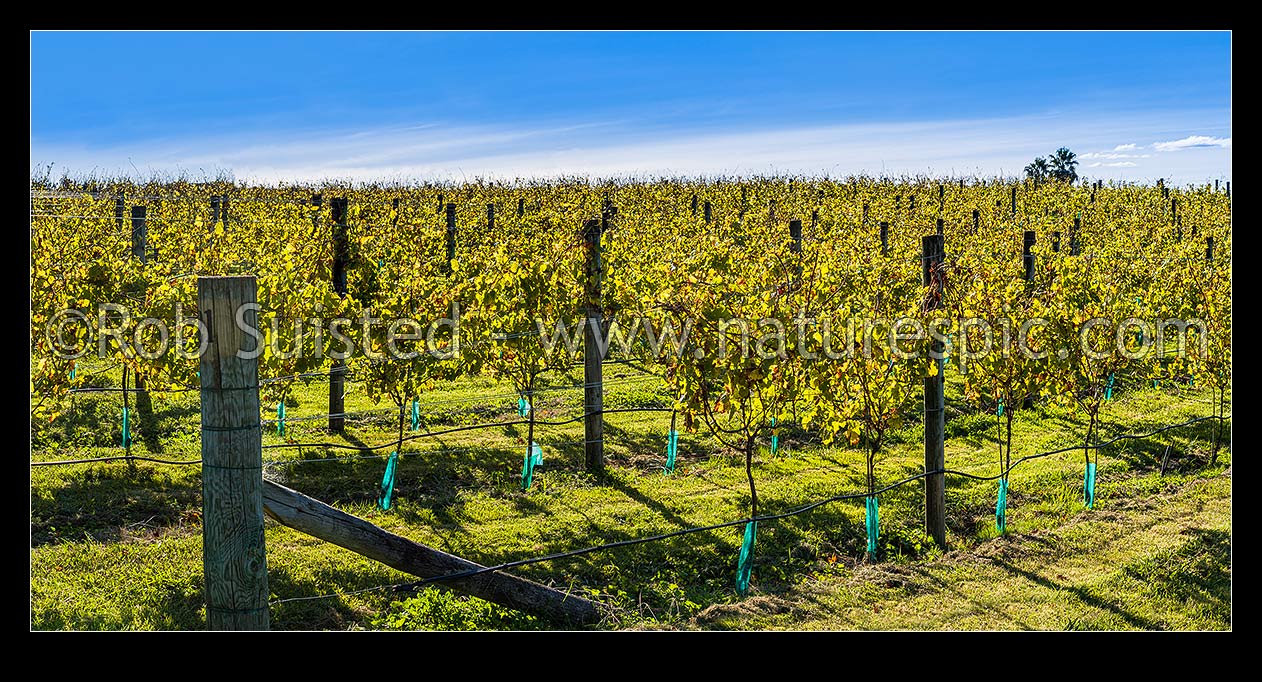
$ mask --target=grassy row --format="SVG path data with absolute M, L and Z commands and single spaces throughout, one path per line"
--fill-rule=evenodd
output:
M 1068 453 L 1029 462 L 1012 472 L 1009 497 L 1009 538 L 996 538 L 993 520 L 996 484 L 949 477 L 947 491 L 949 553 L 935 549 L 923 534 L 919 482 L 882 494 L 880 563 L 864 565 L 863 500 L 835 504 L 759 527 L 752 596 L 741 600 L 732 589 L 741 529 L 729 528 L 515 569 L 531 579 L 592 595 L 620 608 L 608 627 L 1230 627 L 1229 611 L 1178 601 L 1186 589 L 1230 590 L 1230 570 L 1221 550 L 1230 526 L 1230 448 L 1224 447 L 1217 467 L 1206 467 L 1214 422 L 1205 422 L 1140 441 L 1122 441 L 1101 452 L 1096 511 L 1081 510 L 1082 454 Z M 749 509 L 743 466 L 703 434 L 681 434 L 678 471 L 662 474 L 669 413 L 607 414 L 605 444 L 611 467 L 601 478 L 583 472 L 582 423 L 538 429 L 546 460 L 530 491 L 519 490 L 525 427 L 505 425 L 405 443 L 396 481 L 397 507 L 384 513 L 374 507 L 385 457 L 298 463 L 356 453 L 319 447 L 265 450 L 266 476 L 407 537 L 474 560 L 492 563 L 742 518 Z M 32 468 L 32 627 L 39 629 L 193 629 L 205 627 L 201 590 L 200 469 L 139 463 Z M 381 592 L 273 605 L 273 628 L 530 628 L 554 625 L 491 604 L 432 589 L 413 596 Z M 775 513 L 830 496 L 863 490 L 862 453 L 829 445 L 789 427 L 776 457 L 763 448 L 754 467 L 764 512 Z M 343 593 L 412 579 L 370 560 L 270 522 L 266 530 L 270 589 L 274 599 Z M 32 430 L 33 460 L 118 455 L 120 394 L 80 394 L 71 412 Z M 188 460 L 199 457 L 197 393 L 159 394 L 137 406 L 136 453 Z M 389 412 L 350 420 L 345 436 L 331 437 L 317 418 L 327 407 L 327 384 L 318 378 L 296 386 L 285 437 L 265 429 L 265 444 L 299 442 L 388 443 L 394 436 L 396 415 Z M 1138 386 L 1107 404 L 1105 435 L 1141 431 L 1211 413 L 1208 391 Z M 438 388 L 422 398 L 423 429 L 516 418 L 516 398 L 488 379 L 474 378 Z M 948 374 L 947 466 L 989 476 L 997 472 L 994 416 L 951 401 L 959 379 Z M 1078 443 L 1086 428 L 1079 415 L 1063 408 L 1041 405 L 1017 415 L 1014 457 Z M 1053 537 L 1060 553 L 1101 569 L 1103 578 L 1079 586 L 1078 611 L 1033 578 L 1049 560 L 1037 552 Z M 893 435 L 876 465 L 880 484 L 889 484 L 923 469 L 919 424 L 912 423 Z M 668 397 L 632 369 L 607 370 L 607 408 L 664 405 Z M 558 421 L 581 413 L 581 389 L 543 393 L 538 418 Z M 1036 586 L 1004 597 L 1011 619 L 980 618 L 968 603 L 999 603 L 992 582 L 1004 576 Z M 1088 600 L 1116 594 L 1158 610 L 1127 619 Z M 1008 572 L 980 559 L 991 546 L 1029 553 Z M 1144 577 L 1173 561 L 1186 568 L 1176 584 L 1155 583 Z M 387 408 L 373 404 L 351 388 L 347 411 Z M 1158 471 L 1166 445 L 1175 453 L 1164 477 Z M 581 374 L 554 377 L 558 386 L 581 384 Z M 1189 517 L 1191 536 L 1165 530 Z M 889 571 L 918 572 L 916 579 L 878 577 Z M 1151 540 L 1150 550 L 1132 551 L 1140 535 Z M 95 377 L 104 386 L 119 379 L 107 372 Z

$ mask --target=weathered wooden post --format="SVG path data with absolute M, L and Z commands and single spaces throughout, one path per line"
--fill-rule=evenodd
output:
M 603 265 L 600 252 L 601 220 L 591 219 L 583 224 L 583 236 L 585 255 L 585 272 L 584 369 L 584 446 L 586 469 L 594 472 L 603 471 L 605 464 L 603 446 L 603 404 L 602 355 L 597 335 L 603 331 L 603 318 L 601 280 L 603 275 Z
M 943 360 L 944 344 L 937 339 L 930 343 L 931 354 L 929 360 L 936 370 L 924 378 L 924 441 L 925 447 L 924 470 L 927 475 L 925 479 L 925 531 L 941 548 L 946 549 L 945 496 L 945 478 L 942 472 L 945 468 L 944 455 L 944 403 Z M 944 238 L 937 234 L 924 236 L 922 240 L 922 279 L 924 285 L 932 288 L 936 294 L 925 306 L 927 312 L 939 309 L 943 286 L 941 269 L 944 258 Z
M 200 360 L 204 588 L 208 627 L 212 630 L 268 630 L 269 624 L 267 573 L 264 527 L 259 381 L 257 364 L 258 340 L 245 331 L 257 327 L 256 300 L 256 282 L 253 276 L 236 277 L 202 277 L 198 279 L 198 303 L 207 343 Z
M 346 223 L 347 198 L 331 198 L 330 206 L 333 225 L 333 261 L 332 276 L 334 292 L 343 297 L 348 293 L 347 280 L 347 271 L 349 264 L 349 248 L 348 227 Z M 344 403 L 346 370 L 344 359 L 334 358 L 329 376 L 328 427 L 331 432 L 339 433 L 344 430 Z

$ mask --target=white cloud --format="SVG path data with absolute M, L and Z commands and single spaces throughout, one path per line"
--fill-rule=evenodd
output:
M 1118 152 L 1133 151 L 1139 148 L 1136 144 L 1129 143 L 1115 146 L 1113 150 L 1114 152 Z
M 1164 152 L 1177 151 L 1190 148 L 1207 147 L 1215 147 L 1230 148 L 1232 140 L 1230 137 L 1222 138 L 1200 135 L 1194 135 L 1178 140 L 1162 142 L 1156 142 L 1152 145 L 1155 150 Z
M 56 161 L 54 172 L 95 172 L 104 176 L 161 173 L 213 174 L 222 169 L 241 181 L 296 182 L 328 180 L 399 181 L 536 178 L 582 175 L 594 177 L 640 177 L 660 175 L 749 175 L 783 173 L 841 176 L 849 174 L 1015 175 L 1033 158 L 1061 146 L 1102 150 L 1131 135 L 1160 140 L 1197 127 L 1195 120 L 1159 118 L 1094 118 L 1047 115 L 996 119 L 827 125 L 797 128 L 645 130 L 623 121 L 560 121 L 530 127 L 417 125 L 316 131 L 269 131 L 167 139 L 149 139 L 108 145 L 30 138 L 31 169 Z M 1196 181 L 1231 173 L 1230 148 L 1191 149 L 1179 155 L 1160 155 L 1162 164 L 1142 163 L 1142 172 L 1171 181 Z M 1079 156 L 1101 177 L 1116 177 L 1149 154 L 1099 151 Z M 1196 120 L 1218 121 L 1219 113 L 1196 113 Z
M 1087 159 L 1120 159 L 1143 158 L 1149 158 L 1151 154 L 1129 154 L 1113 152 L 1090 152 L 1082 155 L 1080 158 Z M 1135 145 L 1128 145 L 1132 147 Z

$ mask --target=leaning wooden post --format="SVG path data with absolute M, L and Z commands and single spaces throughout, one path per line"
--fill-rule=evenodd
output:
M 942 471 L 945 467 L 944 456 L 944 402 L 943 361 L 944 345 L 940 340 L 933 340 L 930 346 L 929 362 L 937 370 L 924 378 L 924 406 L 925 482 L 925 531 L 941 548 L 946 549 L 945 498 L 945 477 Z M 944 240 L 942 235 L 924 235 L 922 242 L 922 278 L 924 285 L 931 288 L 934 292 L 925 307 L 926 312 L 940 309 L 943 286 L 941 269 L 944 258 Z
M 349 257 L 349 242 L 346 222 L 347 198 L 332 198 L 330 204 L 333 227 L 333 268 L 332 275 L 334 292 L 341 296 L 347 295 L 347 273 Z M 328 427 L 331 432 L 339 433 L 344 430 L 344 403 L 346 370 L 344 359 L 334 358 L 329 376 Z
M 265 549 L 258 362 L 258 340 L 247 332 L 257 325 L 256 281 L 253 276 L 204 277 L 198 278 L 198 302 L 206 345 L 200 360 L 204 588 L 208 627 L 212 630 L 268 630 L 269 624 L 267 570 Z
M 603 268 L 600 250 L 601 220 L 592 219 L 585 222 L 583 226 L 586 277 L 585 283 L 584 358 L 584 417 L 585 463 L 588 471 L 602 471 L 605 465 L 603 445 L 603 397 L 602 366 L 603 358 L 597 335 L 603 330 L 603 320 L 601 283 Z

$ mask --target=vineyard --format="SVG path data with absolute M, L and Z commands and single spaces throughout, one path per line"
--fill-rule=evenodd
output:
M 256 601 L 216 607 L 277 629 L 648 627 L 1230 628 L 1230 575 L 1220 571 L 1230 526 L 1231 188 L 985 180 L 776 178 L 749 180 L 288 187 L 182 182 L 33 184 L 31 191 L 31 360 L 32 628 L 206 628 L 236 617 L 210 614 L 210 489 L 253 467 L 269 519 L 257 547 L 267 551 Z M 242 384 L 211 383 L 196 352 L 226 322 L 208 314 L 214 282 L 240 282 L 261 335 Z M 371 534 L 465 562 L 457 571 L 408 568 L 407 559 L 345 544 L 285 516 L 281 495 Z M 1050 599 L 1069 621 L 1008 614 L 993 601 L 941 613 L 943 581 L 1032 603 Z M 240 464 L 212 464 L 211 454 L 245 441 L 223 430 L 252 428 L 261 441 Z M 1093 556 L 1102 577 L 1067 592 L 1046 584 L 1045 565 L 1075 577 Z M 500 588 L 520 575 L 540 599 L 572 595 L 566 605 L 532 609 Z M 215 428 L 207 415 L 247 409 L 248 424 Z M 899 337 L 899 319 L 939 332 Z M 401 338 L 391 320 L 419 320 Z M 571 601 L 599 616 L 578 618 Z

